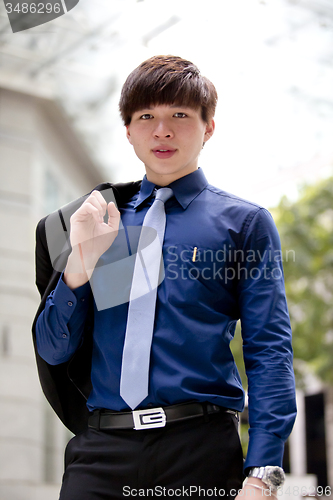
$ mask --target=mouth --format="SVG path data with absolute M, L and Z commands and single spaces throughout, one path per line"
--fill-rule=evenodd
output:
M 169 148 L 165 148 L 161 147 L 159 148 L 155 148 L 152 150 L 154 155 L 158 158 L 165 159 L 170 158 L 175 154 L 176 150 L 177 149 Z

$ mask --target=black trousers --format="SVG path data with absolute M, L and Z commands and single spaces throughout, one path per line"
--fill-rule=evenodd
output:
M 90 428 L 70 440 L 65 453 L 65 471 L 59 500 L 105 500 L 141 497 L 146 498 L 203 498 L 208 497 L 213 498 L 234 497 L 242 484 L 243 457 L 238 434 L 235 423 L 235 417 L 227 413 L 221 413 L 170 424 L 163 428 L 144 430 L 99 431 Z

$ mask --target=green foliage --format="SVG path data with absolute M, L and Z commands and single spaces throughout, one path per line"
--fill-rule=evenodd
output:
M 247 380 L 243 356 L 241 330 L 240 322 L 238 320 L 237 324 L 234 338 L 230 345 L 242 382 L 242 384 L 245 390 L 247 389 Z M 248 417 L 247 413 L 247 409 L 245 407 L 244 413 L 240 416 L 241 422 L 240 428 L 239 428 L 241 444 L 244 458 L 247 453 L 249 437 L 248 434 L 248 430 L 249 426 L 247 422 Z
M 301 387 L 304 377 L 304 365 L 311 367 L 312 371 L 322 380 L 332 385 L 333 381 L 333 177 L 316 185 L 304 188 L 298 201 L 293 203 L 284 197 L 276 209 L 271 210 L 277 225 L 281 239 L 287 298 L 293 331 L 293 343 L 297 383 Z M 231 347 L 244 387 L 248 387 L 243 360 L 240 323 L 238 321 L 235 337 L 231 343 Z M 245 422 L 241 423 L 240 431 L 244 457 L 246 454 L 248 441 L 246 417 Z
M 293 342 L 295 361 L 295 368 L 298 384 L 302 384 L 303 376 L 302 370 L 298 370 L 297 360 L 305 361 L 324 382 L 333 384 L 333 177 L 315 185 L 304 188 L 299 200 L 293 204 L 284 197 L 277 208 L 272 210 L 281 238 L 283 254 L 286 290 L 293 332 Z
M 230 347 L 241 378 L 243 387 L 246 389 L 247 387 L 247 380 L 243 356 L 242 345 L 241 328 L 239 320 L 237 324 L 234 338 L 230 344 Z

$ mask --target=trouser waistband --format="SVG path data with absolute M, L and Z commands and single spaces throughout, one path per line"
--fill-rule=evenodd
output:
M 168 423 L 177 422 L 199 417 L 204 417 L 209 414 L 222 413 L 229 413 L 238 419 L 238 412 L 233 410 L 208 403 L 191 402 L 163 407 L 151 408 L 140 410 L 136 410 L 125 412 L 113 412 L 109 410 L 96 410 L 89 416 L 88 423 L 88 427 L 100 430 L 120 430 L 129 429 L 142 430 L 163 427 Z

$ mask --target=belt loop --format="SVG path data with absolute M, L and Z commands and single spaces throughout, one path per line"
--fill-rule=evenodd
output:
M 207 408 L 207 402 L 203 402 L 205 403 L 202 403 L 203 411 L 204 423 L 208 423 L 209 421 L 209 416 Z

